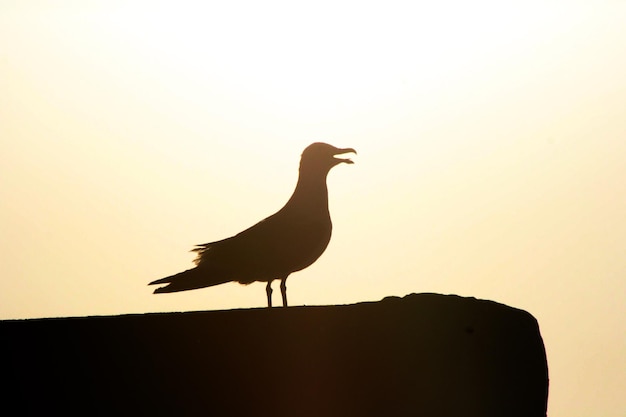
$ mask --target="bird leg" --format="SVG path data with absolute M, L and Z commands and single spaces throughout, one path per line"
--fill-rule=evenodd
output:
M 267 297 L 268 301 L 268 308 L 271 308 L 272 306 L 272 295 L 273 289 L 272 291 L 271 285 L 272 281 L 268 281 L 266 288 Z
M 287 307 L 288 306 L 287 301 L 287 295 L 286 291 L 287 291 L 286 285 L 286 281 L 287 277 L 285 277 L 281 279 L 281 283 L 280 286 L 282 297 L 283 303 L 283 307 Z

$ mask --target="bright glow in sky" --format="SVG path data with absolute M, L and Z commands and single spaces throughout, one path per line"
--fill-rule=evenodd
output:
M 264 283 L 244 287 L 234 284 L 176 294 L 152 295 L 148 282 L 191 267 L 193 244 L 224 238 L 243 230 L 283 206 L 295 186 L 300 152 L 314 140 L 359 150 L 354 165 L 336 167 L 329 176 L 330 202 L 335 235 L 318 263 L 288 279 L 291 304 L 344 304 L 418 292 L 434 292 L 490 299 L 529 311 L 538 319 L 546 345 L 551 375 L 549 416 L 621 416 L 624 410 L 626 335 L 624 331 L 626 275 L 626 2 L 525 2 L 514 7 L 502 2 L 313 2 L 304 7 L 300 2 L 145 2 L 23 1 L 0 3 L 0 319 L 260 307 L 265 305 Z

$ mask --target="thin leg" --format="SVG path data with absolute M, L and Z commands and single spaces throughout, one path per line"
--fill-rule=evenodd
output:
M 271 308 L 272 306 L 272 295 L 273 289 L 272 291 L 271 285 L 272 281 L 268 281 L 266 288 L 267 297 L 268 301 L 268 308 Z
M 287 277 L 284 278 L 283 279 L 282 277 L 280 286 L 283 302 L 283 307 L 287 307 L 288 306 L 287 301 L 287 295 L 286 291 L 287 291 L 286 285 L 286 281 Z

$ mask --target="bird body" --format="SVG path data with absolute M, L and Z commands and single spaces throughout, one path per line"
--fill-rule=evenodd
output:
M 155 289 L 155 293 L 175 292 L 212 286 L 234 281 L 247 285 L 256 281 L 267 282 L 268 307 L 271 307 L 272 280 L 280 279 L 284 306 L 287 305 L 285 281 L 290 274 L 308 267 L 320 257 L 327 247 L 331 237 L 332 225 L 328 206 L 327 175 L 331 168 L 340 163 L 353 163 L 348 159 L 334 158 L 335 155 L 355 151 L 351 148 L 340 149 L 324 143 L 314 143 L 305 149 L 302 155 L 298 182 L 291 197 L 282 209 L 251 227 L 234 236 L 222 240 L 199 245 L 193 250 L 198 253 L 195 268 L 152 282 L 148 285 L 167 283 L 169 285 Z

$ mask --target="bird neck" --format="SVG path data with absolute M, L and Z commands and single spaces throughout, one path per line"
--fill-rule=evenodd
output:
M 307 212 L 328 213 L 328 195 L 326 179 L 328 172 L 311 172 L 301 169 L 297 184 L 293 194 L 289 200 L 288 205 L 295 208 L 301 208 Z

